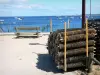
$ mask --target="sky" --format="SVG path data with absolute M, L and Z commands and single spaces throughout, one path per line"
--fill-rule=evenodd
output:
M 69 15 L 81 15 L 81 10 L 82 6 L 81 8 L 82 4 L 82 0 L 0 0 L 0 16 L 54 16 Z M 91 0 L 91 6 L 92 10 L 91 13 L 94 14 L 100 14 L 100 0 Z M 86 14 L 89 14 L 90 12 L 90 0 L 86 0 Z

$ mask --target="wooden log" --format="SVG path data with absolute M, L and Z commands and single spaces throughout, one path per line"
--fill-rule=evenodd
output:
M 77 62 L 79 63 L 75 63 L 67 64 L 67 66 L 68 70 L 70 68 L 76 68 L 81 67 L 85 67 L 85 65 L 81 62 Z M 63 69 L 65 67 L 62 65 L 58 65 L 57 68 L 59 69 Z
M 100 61 L 100 54 L 96 54 L 95 56 L 98 61 Z
M 87 31 L 84 29 L 80 30 L 67 31 L 66 35 L 68 36 L 72 35 L 81 34 L 85 33 Z M 90 28 L 88 33 L 91 33 L 89 34 L 94 33 L 96 34 L 96 30 L 92 28 L 91 30 Z M 58 33 L 62 35 L 60 36 L 64 36 L 63 32 Z
M 78 55 L 80 56 L 75 56 L 67 57 L 66 59 L 68 64 L 69 63 L 74 63 L 82 61 L 85 61 L 86 60 L 86 56 L 84 55 Z M 60 63 L 64 63 L 63 57 L 61 57 L 55 56 L 55 60 L 57 64 L 59 62 Z
M 71 28 L 66 30 L 68 31 L 66 32 L 73 31 L 82 30 L 86 30 L 83 28 L 73 28 L 75 29 Z M 64 32 L 64 29 L 59 29 L 56 31 L 63 32 Z M 89 28 L 89 30 L 91 29 L 95 29 L 93 28 Z
M 79 34 L 81 35 L 77 34 L 79 35 L 74 35 L 68 36 L 67 40 L 68 42 L 72 41 L 85 40 L 86 39 L 85 34 Z M 89 39 L 94 38 L 96 34 L 92 33 L 88 35 Z M 59 40 L 60 42 L 64 42 L 64 38 L 59 35 L 58 35 L 60 39 Z
M 67 48 L 69 49 L 72 48 L 70 49 L 76 48 L 85 47 L 86 45 L 86 41 L 81 41 L 79 42 L 67 43 Z M 88 46 L 94 46 L 95 45 L 95 41 L 93 40 L 89 40 L 88 44 L 90 45 Z M 63 44 L 59 44 L 58 48 L 59 46 L 59 49 L 63 49 L 64 47 L 64 45 Z
M 79 54 L 83 54 L 87 51 L 84 50 L 87 48 L 77 48 L 79 49 L 68 50 L 66 54 L 68 55 L 66 56 L 71 56 Z M 93 52 L 95 48 L 96 47 L 89 47 L 88 50 L 89 48 L 89 52 Z M 58 52 L 57 56 L 58 54 L 58 57 L 61 57 L 65 54 L 62 52 Z

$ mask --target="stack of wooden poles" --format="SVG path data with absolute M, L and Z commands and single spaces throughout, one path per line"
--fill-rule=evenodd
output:
M 95 53 L 95 58 L 100 61 L 100 19 L 95 19 L 93 20 L 89 20 L 89 28 L 95 28 L 97 34 L 94 39 L 96 41 L 95 48 L 96 46 Z
M 87 64 L 86 61 L 87 63 L 86 58 L 87 58 L 86 53 L 86 29 L 79 28 L 77 29 L 67 29 L 66 32 L 66 46 L 65 46 L 64 41 L 64 29 L 62 29 L 55 31 L 49 35 L 48 42 L 48 51 L 50 55 L 52 55 L 54 61 L 57 65 L 58 70 L 59 69 L 63 69 L 64 70 L 66 68 L 67 70 L 70 69 L 76 69 L 74 70 L 83 69 L 85 70 L 87 66 L 85 65 Z M 89 28 L 88 31 L 88 53 L 89 57 L 91 54 L 93 58 L 93 55 L 95 47 L 94 48 L 95 43 L 94 39 L 96 34 L 96 30 L 92 28 Z M 65 55 L 66 54 L 66 63 L 63 61 L 65 61 L 64 57 L 64 53 Z M 66 53 L 65 53 L 64 52 L 64 47 L 67 47 L 66 48 Z M 92 61 L 90 61 L 90 63 L 88 65 L 92 63 Z M 65 67 L 64 63 L 66 64 L 66 67 Z

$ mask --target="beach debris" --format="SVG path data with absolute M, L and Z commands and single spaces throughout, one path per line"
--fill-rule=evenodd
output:
M 21 60 L 22 60 L 22 58 L 18 59 Z
M 17 56 L 18 60 L 22 60 L 22 57 L 21 56 Z

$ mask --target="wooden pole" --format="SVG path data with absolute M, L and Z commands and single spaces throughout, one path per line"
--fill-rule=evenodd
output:
M 65 21 L 64 26 L 65 32 L 64 33 L 65 37 L 64 35 L 64 71 L 67 71 L 67 67 L 66 54 L 66 48 L 67 50 L 66 45 L 66 23 Z
M 86 55 L 88 58 L 88 19 L 86 19 Z
M 52 33 L 52 19 L 50 19 L 50 33 Z

